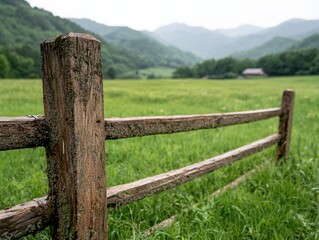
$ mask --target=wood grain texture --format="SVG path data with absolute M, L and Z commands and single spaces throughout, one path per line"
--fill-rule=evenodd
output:
M 86 34 L 69 33 L 46 41 L 41 44 L 43 79 L 44 105 L 45 119 L 50 129 L 49 140 L 46 150 L 48 165 L 47 170 L 49 182 L 49 199 L 53 206 L 52 223 L 52 239 L 107 239 L 107 213 L 106 194 L 105 149 L 104 143 L 105 139 L 101 53 L 101 46 L 99 41 L 93 37 Z
M 154 117 L 121 118 L 107 119 L 105 121 L 106 135 L 106 139 L 117 139 L 135 137 L 158 134 L 167 134 L 190 131 L 194 130 L 215 128 L 252 122 L 279 116 L 281 111 L 280 108 L 270 108 L 272 109 L 267 109 L 239 112 L 228 113 L 212 114 L 192 115 L 176 116 Z
M 3 150 L 15 149 L 24 148 L 32 148 L 42 146 L 44 146 L 47 141 L 48 129 L 43 117 L 44 116 L 29 116 L 25 117 L 20 117 L 10 118 L 0 117 L 0 151 Z
M 50 225 L 51 207 L 45 196 L 44 198 L 34 199 L 33 201 L 21 204 L 9 209 L 4 210 L 0 211 L 0 239 L 17 239 L 31 233 L 33 233 L 41 230 Z
M 186 115 L 176 116 L 121 118 L 111 118 L 105 119 L 105 140 L 111 140 L 135 137 L 139 137 L 158 134 L 166 134 L 190 131 L 194 130 L 214 128 L 257 121 L 279 116 L 281 112 L 280 108 L 267 109 L 239 112 L 216 114 Z M 0 118 L 0 150 L 5 150 L 21 148 L 32 148 L 46 145 L 49 130 L 46 122 L 44 116 L 36 116 L 36 119 L 32 117 L 4 118 Z
M 278 133 L 252 143 L 220 155 L 195 164 L 165 173 L 136 181 L 131 183 L 108 188 L 108 205 L 114 206 L 125 204 L 144 197 L 176 186 L 223 167 L 243 158 L 258 152 L 279 142 L 280 136 Z
M 282 158 L 283 158 L 287 159 L 289 155 L 289 148 L 291 135 L 292 125 L 293 112 L 294 106 L 294 102 L 295 92 L 292 90 L 285 90 L 283 93 L 282 98 L 281 109 L 281 113 L 279 121 L 279 133 L 281 136 L 280 140 L 277 147 L 276 159 L 278 160 Z

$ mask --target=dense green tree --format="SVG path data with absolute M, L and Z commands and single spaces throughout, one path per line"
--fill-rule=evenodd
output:
M 105 78 L 110 79 L 115 79 L 116 77 L 116 69 L 115 71 L 114 67 L 111 67 L 107 69 L 106 73 L 107 75 L 106 74 Z
M 211 59 L 211 60 L 204 61 L 203 63 L 195 65 L 194 70 L 194 75 L 197 77 L 201 78 L 209 76 L 214 74 L 215 64 L 216 66 L 216 61 L 215 59 Z
M 235 78 L 242 73 L 243 70 L 247 68 L 263 68 L 267 74 L 271 76 L 302 75 L 319 74 L 319 49 L 314 48 L 298 51 L 288 51 L 283 53 L 270 55 L 265 56 L 256 61 L 251 59 L 237 60 L 230 57 L 218 60 L 211 59 L 198 64 L 191 68 L 182 67 L 177 69 L 173 74 L 174 78 L 179 78 L 202 77 L 207 76 L 211 78 Z
M 192 68 L 186 66 L 178 68 L 176 71 L 175 70 L 172 76 L 174 78 L 190 78 L 194 77 L 194 74 Z
M 214 75 L 224 75 L 231 72 L 237 72 L 237 60 L 231 57 L 227 57 L 227 58 L 220 59 L 220 60 L 216 62 L 214 69 Z
M 10 68 L 9 62 L 4 54 L 0 54 L 0 78 L 4 78 L 8 77 L 8 75 Z

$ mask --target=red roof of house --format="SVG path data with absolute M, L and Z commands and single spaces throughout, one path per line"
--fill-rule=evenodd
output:
M 245 69 L 242 73 L 244 75 L 266 75 L 266 74 L 262 68 L 249 68 Z

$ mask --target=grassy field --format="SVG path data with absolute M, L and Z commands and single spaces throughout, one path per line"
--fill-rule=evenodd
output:
M 272 148 L 179 187 L 147 198 L 114 210 L 109 210 L 109 239 L 144 239 L 143 232 L 149 227 L 177 213 L 177 221 L 172 227 L 157 231 L 146 239 L 319 239 L 319 77 L 276 78 L 249 80 L 214 81 L 210 80 L 176 80 L 104 81 L 105 117 L 117 117 L 184 114 L 198 114 L 237 111 L 276 107 L 280 106 L 281 94 L 284 89 L 291 88 L 296 91 L 296 97 L 290 159 L 275 165 L 270 161 L 275 155 L 275 148 Z M 125 183 L 188 165 L 222 153 L 264 137 L 277 131 L 278 118 L 260 122 L 224 128 L 166 135 L 150 136 L 141 138 L 106 141 L 108 187 Z M 45 195 L 47 190 L 46 166 L 44 148 L 0 152 L 0 209 L 1 209 Z M 41 80 L 0 80 L 0 116 L 17 116 L 43 114 Z M 249 178 L 244 184 L 212 200 L 207 200 L 207 196 L 256 166 L 263 162 L 269 162 L 257 175 Z M 36 235 L 24 239 L 50 239 L 48 229 Z
M 138 77 L 142 79 L 146 79 L 163 78 L 171 78 L 173 73 L 176 69 L 172 68 L 156 67 L 153 68 L 141 69 L 138 71 Z M 137 73 L 133 71 L 128 74 L 128 75 L 133 76 L 137 75 L 135 74 Z

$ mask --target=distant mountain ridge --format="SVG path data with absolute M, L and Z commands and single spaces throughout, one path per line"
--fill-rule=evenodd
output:
M 234 40 L 217 31 L 211 31 L 202 27 L 191 27 L 185 24 L 178 23 L 174 23 L 169 25 L 165 26 L 159 28 L 154 31 L 156 37 L 158 36 L 169 44 L 174 46 L 185 51 L 189 51 L 198 56 L 205 59 L 212 57 L 212 52 L 215 56 L 214 52 L 228 44 Z
M 98 23 L 88 19 L 69 19 L 73 22 L 77 24 L 85 29 L 96 33 L 100 35 L 104 40 L 109 42 L 117 46 L 131 51 L 150 62 L 155 66 L 162 67 L 167 67 L 174 68 L 185 65 L 189 66 L 198 63 L 201 59 L 193 54 L 185 52 L 177 48 L 170 46 L 165 45 L 160 42 L 156 40 L 151 36 L 143 32 L 134 30 L 130 28 L 126 27 L 112 27 Z
M 292 19 L 282 23 L 274 27 L 263 29 L 256 29 L 255 33 L 252 29 L 253 34 L 238 36 L 236 32 L 239 29 L 227 30 L 210 30 L 199 27 L 192 27 L 185 24 L 176 23 L 161 27 L 154 31 L 154 37 L 159 36 L 163 42 L 164 41 L 176 47 L 186 51 L 189 51 L 205 59 L 214 58 L 218 59 L 229 56 L 237 52 L 250 50 L 262 45 L 276 37 L 283 38 L 289 38 L 293 40 L 300 40 L 315 33 L 319 33 L 319 20 Z
M 259 32 L 263 30 L 263 28 L 257 26 L 245 24 L 246 25 L 242 25 L 236 28 L 230 29 L 219 29 L 215 30 L 229 37 L 239 37 L 253 34 L 257 34 Z
M 312 35 L 302 40 L 296 40 L 289 38 L 284 38 L 276 37 L 262 45 L 255 48 L 249 50 L 236 53 L 235 52 L 232 56 L 239 59 L 246 59 L 248 58 L 253 59 L 257 59 L 264 56 L 271 54 L 276 54 L 281 53 L 287 51 L 296 51 L 314 48 L 319 48 L 319 33 Z

